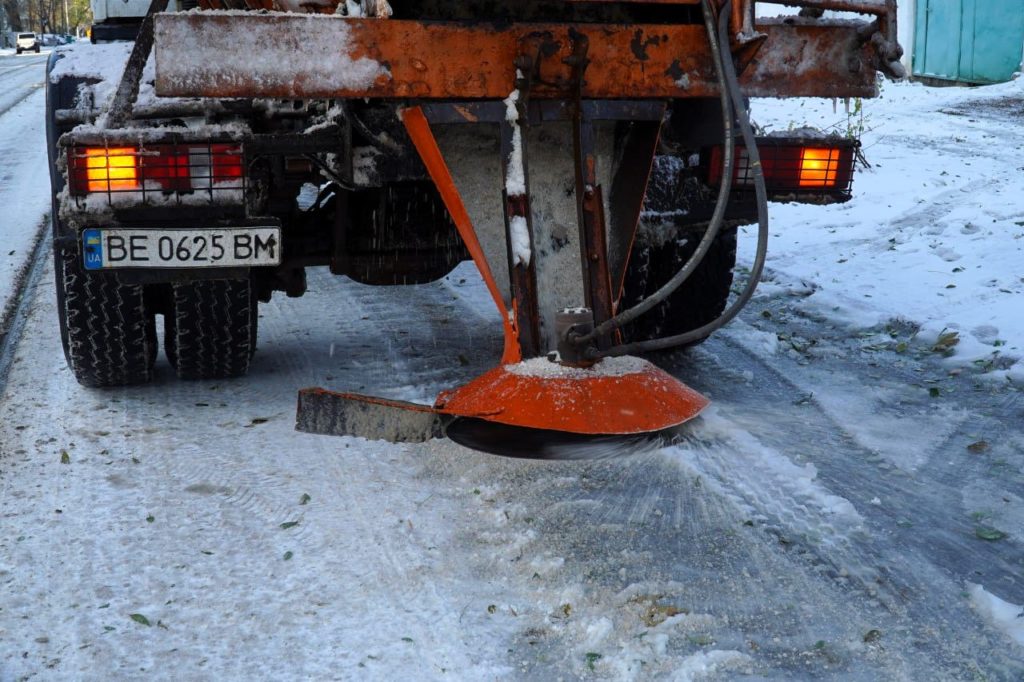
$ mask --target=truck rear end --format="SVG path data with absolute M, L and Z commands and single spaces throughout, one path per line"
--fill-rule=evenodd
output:
M 753 290 L 763 258 L 763 242 L 750 286 L 731 302 L 737 225 L 761 222 L 761 243 L 767 239 L 766 200 L 837 202 L 850 199 L 857 140 L 809 133 L 788 137 L 754 137 L 747 121 L 747 97 L 873 97 L 878 71 L 899 77 L 894 0 L 794 0 L 780 4 L 803 8 L 799 16 L 757 21 L 755 0 L 591 0 L 488 2 L 201 0 L 198 11 L 153 13 L 155 1 L 120 78 L 100 80 L 78 50 L 51 60 L 48 93 L 54 189 L 54 247 L 62 334 L 69 364 L 80 383 L 101 387 L 149 381 L 156 354 L 155 315 L 164 316 L 164 351 L 181 379 L 210 379 L 244 375 L 256 346 L 258 304 L 277 292 L 302 296 L 307 267 L 320 267 L 372 285 L 402 285 L 438 280 L 462 260 L 473 259 L 500 313 L 505 344 L 501 364 L 483 392 L 442 395 L 431 411 L 433 418 L 474 417 L 517 426 L 581 433 L 648 432 L 683 422 L 704 407 L 704 399 L 673 387 L 667 404 L 654 406 L 649 394 L 663 379 L 649 363 L 596 377 L 581 400 L 592 406 L 608 393 L 619 396 L 588 421 L 552 417 L 553 406 L 586 381 L 552 384 L 543 363 L 598 374 L 618 357 L 700 342 L 737 313 Z M 310 430 L 337 430 L 345 403 L 380 404 L 321 391 L 306 394 Z M 825 9 L 860 13 L 860 21 L 822 19 Z M 654 418 L 638 419 L 619 409 L 626 399 Z M 524 385 L 540 402 L 522 411 Z

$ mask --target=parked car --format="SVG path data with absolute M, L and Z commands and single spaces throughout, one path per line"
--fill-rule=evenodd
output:
M 16 42 L 16 54 L 19 54 L 24 51 L 34 50 L 34 52 L 39 53 L 40 51 L 40 45 L 35 33 L 29 32 L 17 33 Z

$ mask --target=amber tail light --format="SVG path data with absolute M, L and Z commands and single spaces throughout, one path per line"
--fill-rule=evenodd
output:
M 859 144 L 855 140 L 837 139 L 802 139 L 769 137 L 756 139 L 769 197 L 776 199 L 845 201 L 850 198 L 856 150 Z M 744 146 L 736 145 L 732 187 L 740 192 L 753 190 L 753 174 L 748 153 Z M 705 173 L 705 179 L 710 186 L 718 186 L 721 182 L 724 153 L 723 147 L 717 146 L 705 150 L 701 157 Z
M 244 173 L 242 150 L 237 144 L 163 144 L 140 147 L 71 147 L 68 156 L 70 193 L 75 196 L 99 193 L 108 194 L 131 192 L 185 192 L 199 190 L 235 189 L 243 187 Z

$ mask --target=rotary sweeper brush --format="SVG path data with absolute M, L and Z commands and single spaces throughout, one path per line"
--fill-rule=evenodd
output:
M 366 284 L 396 285 L 437 280 L 463 259 L 473 260 L 500 315 L 505 344 L 498 367 L 443 393 L 429 406 L 321 389 L 300 391 L 297 426 L 306 431 L 415 442 L 446 434 L 476 447 L 513 452 L 510 442 L 578 444 L 589 439 L 657 433 L 693 418 L 708 400 L 638 355 L 698 343 L 733 318 L 750 298 L 765 263 L 768 200 L 833 203 L 849 199 L 857 141 L 823 134 L 754 137 L 746 108 L 748 96 L 872 97 L 878 71 L 900 77 L 894 0 L 795 0 L 777 3 L 802 8 L 799 16 L 756 21 L 755 0 L 370 1 L 201 0 L 195 12 L 164 12 L 168 0 L 152 0 L 114 97 L 106 99 L 95 75 L 53 56 L 48 81 L 58 295 L 65 349 L 76 379 L 90 386 L 148 381 L 155 356 L 154 314 L 164 314 L 166 354 L 181 378 L 217 378 L 244 374 L 255 347 L 257 302 L 277 290 L 302 295 L 306 267 L 322 265 Z M 730 301 L 738 224 L 759 223 L 757 253 L 748 284 Z M 857 12 L 863 21 L 822 19 L 824 10 Z M 115 38 L 124 25 L 111 23 L 93 34 Z M 141 88 L 151 50 L 153 89 Z

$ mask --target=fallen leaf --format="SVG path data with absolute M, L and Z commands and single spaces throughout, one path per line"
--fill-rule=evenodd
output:
M 151 628 L 151 624 L 147 617 L 143 615 L 138 613 L 133 613 L 135 614 L 130 614 L 130 618 L 137 623 L 144 625 Z
M 287 561 L 292 559 L 293 555 L 293 551 L 286 551 L 283 556 L 283 560 Z
M 288 521 L 290 522 L 285 522 L 280 524 L 280 528 L 283 529 L 289 529 L 299 524 L 299 521 Z
M 974 454 L 980 454 L 987 451 L 990 447 L 988 442 L 984 440 L 980 440 L 967 446 L 968 451 Z
M 299 504 L 304 505 L 308 504 L 311 500 L 311 496 L 309 494 L 305 493 L 301 496 Z
M 61 464 L 70 464 L 71 462 L 69 454 L 66 450 L 61 450 L 60 459 Z
M 977 526 L 975 529 L 975 535 L 979 538 L 988 541 L 998 541 L 1007 537 L 1006 534 L 999 530 L 988 526 Z
M 945 353 L 950 352 L 957 344 L 958 346 L 960 340 L 958 332 L 954 331 L 950 332 L 943 331 L 938 337 L 932 348 L 932 352 Z

